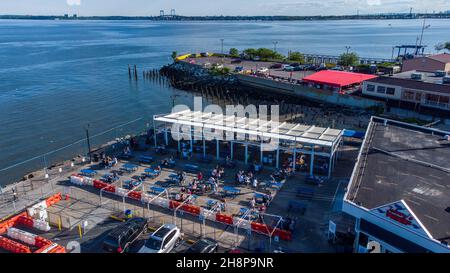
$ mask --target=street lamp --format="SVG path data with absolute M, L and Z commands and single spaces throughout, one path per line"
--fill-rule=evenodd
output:
M 88 148 L 88 152 L 91 164 L 92 162 L 91 146 L 90 144 L 89 129 L 90 125 L 89 123 L 85 129 L 86 131 L 86 137 Z
M 347 55 L 349 52 L 349 48 L 350 50 L 351 46 L 345 46 Z
M 278 41 L 275 41 L 273 42 L 274 46 L 274 51 L 276 54 L 277 50 L 277 47 Z

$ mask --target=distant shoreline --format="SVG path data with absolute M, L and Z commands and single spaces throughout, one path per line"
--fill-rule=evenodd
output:
M 432 19 L 450 19 L 450 11 L 430 14 L 412 14 L 408 13 L 396 14 L 385 14 L 363 15 L 345 15 L 339 16 L 335 15 L 331 16 L 181 16 L 177 15 L 155 16 L 80 16 L 72 15 L 58 16 L 50 15 L 46 16 L 28 15 L 0 15 L 0 19 L 15 19 L 22 20 L 26 19 L 31 20 L 67 20 L 71 21 L 78 20 L 136 20 L 159 21 L 312 21 L 335 20 L 391 20 L 395 19 L 400 20 L 423 19 L 423 18 Z

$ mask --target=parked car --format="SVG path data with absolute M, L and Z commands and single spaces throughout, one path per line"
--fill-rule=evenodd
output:
M 139 251 L 139 253 L 168 253 L 173 250 L 174 246 L 175 248 L 181 240 L 181 231 L 176 225 L 172 224 L 165 224 L 159 228 L 152 234 L 150 236 L 147 240 L 144 245 Z
M 268 68 L 264 67 L 260 67 L 258 70 L 259 73 L 266 73 L 270 70 Z
M 301 66 L 300 65 L 300 64 L 295 62 L 293 63 L 291 63 L 290 66 L 295 67 Z
M 108 234 L 103 242 L 103 249 L 108 252 L 119 253 L 127 252 L 131 246 L 140 235 L 146 232 L 148 228 L 148 224 L 146 219 L 138 217 L 130 219 L 124 223 L 114 229 Z
M 273 64 L 269 67 L 272 69 L 277 69 L 282 68 L 282 64 L 278 63 L 274 63 L 276 64 Z
M 207 62 L 208 63 L 204 63 L 203 66 L 205 68 L 212 66 L 211 65 L 211 63 Z
M 209 53 L 207 52 L 204 52 L 200 53 L 201 57 L 208 57 Z
M 336 67 L 331 68 L 331 70 L 340 71 L 344 71 L 344 68 L 338 65 L 339 66 L 334 66 Z
M 232 61 L 231 59 L 231 64 L 237 64 L 242 63 L 242 60 L 240 59 L 233 59 Z
M 214 64 L 214 68 L 219 69 L 223 69 L 224 68 L 223 64 Z
M 244 69 L 244 67 L 242 66 L 236 66 L 234 70 L 234 72 L 242 72 Z
M 286 66 L 282 69 L 285 71 L 290 71 L 288 72 L 293 71 L 294 71 L 295 68 L 289 65 L 287 66 Z
M 213 253 L 217 252 L 218 248 L 218 242 L 212 239 L 208 238 L 203 238 L 196 242 L 188 248 L 185 252 L 186 253 Z

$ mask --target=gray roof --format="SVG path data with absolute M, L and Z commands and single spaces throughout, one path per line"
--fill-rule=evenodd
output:
M 381 120 L 374 119 L 369 126 L 371 130 L 363 147 L 361 155 L 355 169 L 346 199 L 368 209 L 376 208 L 403 199 L 420 221 L 430 233 L 435 240 L 450 242 L 450 143 L 443 139 L 443 135 L 450 132 L 435 132 L 432 136 L 430 129 L 409 126 L 402 123 L 390 122 L 385 127 Z

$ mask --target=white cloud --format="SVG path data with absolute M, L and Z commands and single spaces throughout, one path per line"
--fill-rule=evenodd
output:
M 66 0 L 67 4 L 70 6 L 80 6 L 81 4 L 81 0 Z
M 380 6 L 381 4 L 381 0 L 367 0 L 367 5 L 372 6 Z

